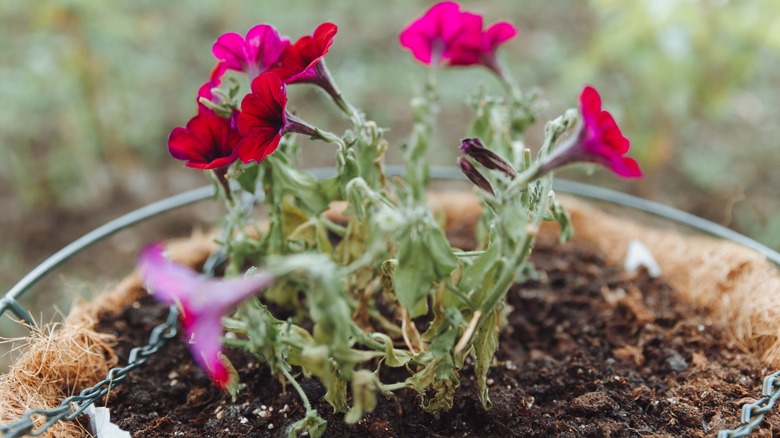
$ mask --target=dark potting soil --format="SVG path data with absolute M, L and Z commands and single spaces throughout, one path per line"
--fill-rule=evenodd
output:
M 532 255 L 540 278 L 512 288 L 506 303 L 512 307 L 488 381 L 493 408 L 485 412 L 479 401 L 472 367 L 468 366 L 460 373 L 461 383 L 452 410 L 436 417 L 421 410 L 420 401 L 414 390 L 401 390 L 391 400 L 380 397 L 376 410 L 351 426 L 323 400 L 324 389 L 317 381 L 301 379 L 301 384 L 321 416 L 328 421 L 326 436 L 404 437 L 497 436 L 597 436 L 628 437 L 649 435 L 683 437 L 713 436 L 720 429 L 737 427 L 740 405 L 759 397 L 761 377 L 769 371 L 754 357 L 730 346 L 723 330 L 711 324 L 704 313 L 676 300 L 674 291 L 661 279 L 653 279 L 643 273 L 629 274 L 614 266 L 607 266 L 601 254 L 584 244 L 559 245 L 541 242 Z M 255 436 L 286 436 L 288 426 L 304 416 L 304 409 L 293 388 L 284 386 L 270 375 L 268 368 L 245 353 L 227 351 L 241 377 L 242 387 L 235 402 L 215 387 L 192 360 L 184 342 L 177 337 L 112 392 L 108 400 L 113 422 L 138 437 L 168 436 L 240 437 Z M 151 328 L 163 321 L 168 310 L 148 297 L 130 307 L 117 319 L 102 322 L 101 330 L 121 338 L 116 350 L 124 364 L 131 348 L 146 343 Z M 764 421 L 757 436 L 770 436 L 773 430 L 780 430 L 780 420 L 774 412 Z

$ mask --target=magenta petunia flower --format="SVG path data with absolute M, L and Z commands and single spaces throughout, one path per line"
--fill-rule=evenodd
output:
M 213 114 L 199 114 L 192 118 L 185 127 L 177 127 L 171 132 L 168 142 L 169 152 L 174 158 L 186 161 L 185 165 L 192 168 L 203 169 L 214 169 L 228 166 L 237 159 L 237 146 L 241 139 L 238 131 L 232 121 L 234 117 L 227 119 Z
M 579 133 L 568 143 L 562 146 L 554 153 L 545 159 L 537 173 L 538 176 L 551 170 L 575 162 L 591 162 L 603 165 L 621 177 L 632 178 L 641 177 L 642 173 L 637 162 L 633 158 L 625 156 L 630 147 L 630 142 L 623 134 L 611 114 L 602 109 L 601 99 L 598 93 L 594 88 L 588 86 L 583 89 L 580 98 L 582 121 Z
M 222 82 L 222 77 L 226 71 L 225 63 L 219 62 L 214 67 L 210 75 L 210 79 L 199 88 L 197 97 L 198 109 L 198 114 L 214 114 L 214 111 L 201 103 L 201 98 L 214 102 L 215 97 L 212 91 L 214 88 L 218 88 Z
M 254 161 L 259 163 L 277 148 L 282 136 L 289 132 L 297 132 L 312 136 L 316 135 L 315 130 L 290 114 L 286 110 L 287 98 L 285 85 L 275 72 L 267 72 L 254 79 L 251 85 L 252 93 L 246 95 L 241 104 L 241 112 L 238 117 L 238 130 L 243 138 L 237 148 L 239 158 L 246 163 Z
M 217 59 L 223 62 L 226 69 L 245 72 L 251 80 L 264 72 L 277 63 L 281 55 L 290 45 L 289 38 L 280 36 L 277 30 L 271 25 L 261 24 L 250 29 L 244 37 L 236 33 L 227 33 L 220 36 L 212 47 L 212 53 Z
M 400 33 L 399 37 L 401 45 L 409 50 L 416 59 L 427 65 L 438 65 L 450 62 L 454 53 L 465 47 L 476 50 L 481 46 L 482 17 L 476 14 L 461 11 L 459 6 L 456 2 L 445 1 L 435 5 L 421 17 L 414 21 Z
M 303 36 L 285 51 L 279 60 L 279 65 L 272 69 L 281 79 L 284 83 L 288 84 L 310 82 L 318 83 L 321 75 L 318 69 L 333 42 L 338 29 L 334 23 L 323 23 L 317 27 L 311 36 Z
M 517 30 L 511 23 L 505 22 L 499 22 L 493 24 L 487 31 L 483 32 L 480 30 L 478 42 L 476 40 L 457 44 L 452 50 L 449 61 L 449 65 L 456 66 L 482 65 L 490 69 L 499 76 L 503 76 L 496 54 L 498 47 L 504 43 L 517 35 Z
M 222 351 L 221 340 L 223 333 L 221 318 L 240 303 L 268 286 L 274 281 L 274 277 L 266 272 L 251 277 L 219 280 L 204 278 L 188 267 L 174 263 L 163 256 L 163 244 L 152 244 L 141 252 L 138 263 L 140 273 L 150 293 L 161 302 L 178 306 L 181 313 L 180 317 L 184 333 L 190 340 L 189 347 L 194 359 L 208 374 L 217 385 L 224 389 L 234 381 L 231 371 L 220 356 Z

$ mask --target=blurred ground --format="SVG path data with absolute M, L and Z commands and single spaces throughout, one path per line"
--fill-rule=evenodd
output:
M 169 157 L 165 143 L 171 128 L 184 124 L 195 112 L 194 95 L 214 64 L 209 47 L 221 33 L 232 31 L 242 34 L 257 22 L 271 23 L 294 40 L 327 20 L 340 26 L 327 63 L 346 96 L 391 132 L 390 162 L 400 162 L 399 146 L 409 126 L 408 102 L 426 74 L 397 44 L 397 32 L 433 2 L 404 0 L 388 3 L 339 0 L 297 1 L 251 1 L 57 0 L 46 1 L 4 0 L 0 6 L 0 212 L 0 293 L 8 288 L 45 257 L 104 222 L 147 203 L 207 183 L 205 176 Z M 502 58 L 523 87 L 537 86 L 548 105 L 527 139 L 529 147 L 537 146 L 543 122 L 574 106 L 584 83 L 596 86 L 626 134 L 648 177 L 636 182 L 618 181 L 600 171 L 591 176 L 577 170 L 562 175 L 614 187 L 679 207 L 731 227 L 780 249 L 780 187 L 777 102 L 780 97 L 780 4 L 767 0 L 749 2 L 701 0 L 587 1 L 493 0 L 462 2 L 465 7 L 484 13 L 487 23 L 506 19 L 519 26 L 520 36 L 501 49 Z M 45 320 L 52 318 L 54 306 L 65 309 L 75 296 L 91 294 L 108 280 L 128 271 L 138 248 L 146 242 L 173 234 L 186 236 L 194 225 L 217 224 L 220 208 L 209 203 L 158 219 L 148 226 L 126 231 L 68 264 L 27 298 Z M 469 111 L 461 98 L 479 85 L 497 89 L 496 80 L 477 68 L 446 73 L 442 79 L 443 105 L 432 164 L 453 164 Z M 345 125 L 323 96 L 307 86 L 291 89 L 291 105 L 304 119 L 337 132 Z M 303 151 L 306 162 L 315 165 L 331 164 L 331 150 L 320 145 Z M 0 335 L 7 335 L 8 320 L 0 320 Z

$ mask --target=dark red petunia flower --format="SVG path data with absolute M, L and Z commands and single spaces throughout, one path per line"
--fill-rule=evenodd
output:
M 279 61 L 279 65 L 271 69 L 280 77 L 283 82 L 288 84 L 308 82 L 318 83 L 320 79 L 318 69 L 321 62 L 329 50 L 338 29 L 334 23 L 323 23 L 316 28 L 312 36 L 304 36 L 282 53 Z
M 220 36 L 214 44 L 212 48 L 213 55 L 224 64 L 226 69 L 245 72 L 252 79 L 258 76 L 277 63 L 281 55 L 290 45 L 289 38 L 281 36 L 273 26 L 261 24 L 250 29 L 244 37 L 236 33 L 227 33 Z
M 537 174 L 542 174 L 564 165 L 576 162 L 591 162 L 603 165 L 621 177 L 632 178 L 641 177 L 642 173 L 637 162 L 633 158 L 625 156 L 630 147 L 630 142 L 623 134 L 612 116 L 608 111 L 602 110 L 601 98 L 595 89 L 589 86 L 583 89 L 580 98 L 582 121 L 579 134 L 567 144 L 560 147 L 558 151 L 546 158 Z
M 285 85 L 276 73 L 269 71 L 255 78 L 251 85 L 252 93 L 246 95 L 241 104 L 241 112 L 238 117 L 238 130 L 243 138 L 238 146 L 238 157 L 245 163 L 254 161 L 259 163 L 277 148 L 282 136 L 289 132 L 297 132 L 312 136 L 316 134 L 315 130 L 291 115 L 286 110 L 287 98 Z
M 231 120 L 212 114 L 199 114 L 191 119 L 185 127 L 177 127 L 171 132 L 168 142 L 169 151 L 174 158 L 186 161 L 185 165 L 192 168 L 203 169 L 214 169 L 228 166 L 237 159 L 237 146 L 241 138 L 238 131 L 231 124 Z

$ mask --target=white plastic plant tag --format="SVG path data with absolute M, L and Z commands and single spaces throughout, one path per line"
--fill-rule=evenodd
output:
M 111 423 L 109 409 L 104 407 L 99 407 L 95 408 L 94 405 L 90 405 L 85 412 L 89 416 L 91 429 L 94 436 L 98 438 L 131 438 L 131 434 L 128 432 L 123 430 L 115 424 Z
M 661 276 L 661 270 L 653 256 L 647 247 L 640 240 L 631 240 L 624 263 L 624 269 L 628 272 L 636 272 L 639 267 L 644 266 L 651 277 L 655 278 Z

